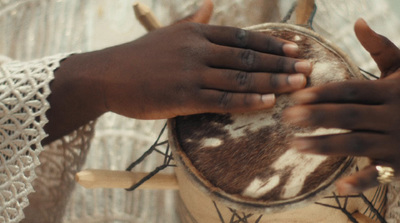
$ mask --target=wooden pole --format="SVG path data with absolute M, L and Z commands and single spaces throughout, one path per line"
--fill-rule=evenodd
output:
M 149 8 L 145 5 L 137 2 L 133 6 L 134 11 L 135 15 L 138 20 L 144 27 L 148 32 L 152 31 L 161 27 L 162 27 L 161 23 L 159 22 Z
M 314 0 L 299 0 L 297 1 L 296 16 L 296 24 L 303 25 L 308 25 L 308 20 L 309 20 L 311 15 L 314 10 L 314 6 L 315 2 Z
M 99 170 L 89 169 L 77 173 L 75 177 L 76 182 L 86 188 L 129 188 L 135 184 L 149 173 L 139 172 L 122 171 L 104 170 Z M 175 190 L 179 189 L 176 177 L 174 174 L 162 174 L 158 173 L 142 184 L 138 189 L 155 189 L 168 190 L 170 189 Z

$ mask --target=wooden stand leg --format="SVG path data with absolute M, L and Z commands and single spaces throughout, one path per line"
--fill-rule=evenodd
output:
M 77 173 L 75 177 L 75 181 L 86 188 L 129 188 L 136 183 L 145 176 L 149 173 L 137 172 L 122 171 L 102 170 L 84 170 Z M 158 174 L 154 176 L 137 188 L 140 189 L 161 189 L 166 190 L 170 189 L 177 190 L 178 188 L 178 184 L 176 178 L 174 174 L 162 174 L 158 173 Z

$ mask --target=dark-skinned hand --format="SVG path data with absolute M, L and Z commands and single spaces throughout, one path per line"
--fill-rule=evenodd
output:
M 299 104 L 284 111 L 284 117 L 287 122 L 301 126 L 308 126 L 345 129 L 352 130 L 348 133 L 332 135 L 311 137 L 298 137 L 293 140 L 293 145 L 301 152 L 327 155 L 368 157 L 372 159 L 374 165 L 369 166 L 350 176 L 337 180 L 337 186 L 341 194 L 357 193 L 378 185 L 376 164 L 392 167 L 398 178 L 400 171 L 400 61 L 400 50 L 389 40 L 371 30 L 364 20 L 360 19 L 355 24 L 355 32 L 360 42 L 376 62 L 381 72 L 381 79 L 373 81 L 348 81 L 300 90 L 292 95 L 293 99 Z
M 124 44 L 97 51 L 73 55 L 66 59 L 55 73 L 55 78 L 51 85 L 52 94 L 49 98 L 51 108 L 47 113 L 49 123 L 44 127 L 49 136 L 45 142 L 49 142 L 62 136 L 106 112 L 112 112 L 136 119 L 156 119 L 171 118 L 176 116 L 210 112 L 220 113 L 249 111 L 270 108 L 275 104 L 274 94 L 293 91 L 305 87 L 306 77 L 312 70 L 309 62 L 296 59 L 298 49 L 296 44 L 274 38 L 260 33 L 247 31 L 242 29 L 185 22 L 180 23 L 153 31 L 137 40 Z M 198 13 L 184 20 L 207 22 L 210 16 L 206 13 Z M 202 10 L 210 10 L 210 1 L 208 0 Z

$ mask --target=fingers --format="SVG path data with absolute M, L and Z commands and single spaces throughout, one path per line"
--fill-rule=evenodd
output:
M 296 103 L 300 104 L 325 103 L 345 103 L 372 104 L 382 104 L 386 97 L 387 86 L 386 83 L 388 82 L 376 81 L 344 81 L 346 82 L 333 83 L 322 86 L 317 87 L 309 88 L 296 92 L 290 96 L 294 99 Z
M 368 189 L 379 185 L 379 183 L 377 179 L 378 175 L 378 173 L 375 167 L 376 166 L 369 166 L 364 169 L 350 176 L 346 177 L 343 178 L 337 181 L 336 184 L 338 191 L 340 195 L 347 195 L 352 194 L 359 193 Z
M 204 0 L 203 3 L 203 4 L 195 13 L 184 18 L 174 23 L 174 24 L 178 24 L 182 23 L 189 22 L 199 23 L 208 24 L 212 15 L 214 6 L 211 0 Z
M 392 118 L 387 115 L 387 107 L 372 105 L 348 104 L 317 104 L 315 105 L 308 105 L 294 106 L 285 110 L 283 113 L 283 119 L 287 122 L 299 126 L 309 127 L 310 126 L 315 126 L 329 128 L 338 128 L 350 130 L 366 130 L 370 131 L 383 132 L 389 129 L 390 126 L 393 121 Z
M 204 74 L 204 78 L 202 88 L 233 92 L 254 93 L 264 94 L 273 93 L 280 93 L 289 92 L 300 89 L 305 87 L 306 83 L 306 79 L 305 75 L 301 74 L 284 74 L 262 73 L 257 73 L 240 71 L 234 70 L 218 69 L 214 69 L 213 71 L 205 75 Z
M 208 59 L 208 65 L 215 68 L 227 68 L 240 70 L 245 71 L 262 72 L 285 73 L 302 73 L 307 75 L 311 73 L 312 68 L 310 62 L 302 60 L 299 60 L 287 57 L 268 54 L 258 52 L 253 50 L 245 49 L 233 48 L 222 46 L 215 46 L 212 50 L 210 57 Z
M 394 146 L 390 141 L 387 136 L 383 134 L 363 132 L 351 132 L 340 134 L 328 135 L 309 137 L 297 137 L 292 141 L 292 146 L 300 152 L 326 155 L 345 156 L 366 156 L 371 158 L 384 160 L 388 157 L 394 156 L 393 151 L 395 151 Z
M 278 39 L 271 36 L 266 35 L 259 32 L 254 32 L 232 27 L 210 26 L 203 26 L 203 30 L 206 37 L 209 41 L 218 45 L 228 46 L 240 48 L 244 48 L 251 49 L 255 51 L 279 55 L 283 56 L 284 55 L 294 57 L 298 56 L 299 50 L 297 44 L 287 41 Z
M 273 107 L 275 100 L 275 96 L 272 94 L 262 94 L 240 93 L 225 92 L 223 91 L 211 90 L 205 89 L 207 90 L 203 90 L 197 99 L 197 103 L 194 106 L 203 110 L 198 112 L 203 113 L 232 113 L 245 112 L 259 110 Z
M 371 55 L 377 64 L 382 73 L 382 78 L 397 70 L 400 66 L 399 62 L 400 60 L 400 51 L 390 40 L 385 37 L 374 32 L 367 24 L 363 19 L 358 19 L 354 27 L 356 35 L 360 42 L 364 47 Z

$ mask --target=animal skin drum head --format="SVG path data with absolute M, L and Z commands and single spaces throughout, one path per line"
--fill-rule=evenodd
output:
M 169 135 L 175 159 L 178 165 L 201 190 L 205 192 L 213 199 L 224 203 L 229 207 L 241 210 L 246 210 L 265 213 L 283 211 L 289 208 L 304 206 L 319 199 L 323 196 L 334 191 L 333 182 L 340 177 L 349 174 L 355 163 L 353 157 L 332 157 L 317 155 L 301 154 L 292 149 L 289 143 L 289 138 L 296 134 L 341 133 L 336 129 L 307 129 L 291 126 L 281 122 L 282 110 L 294 104 L 286 93 L 278 96 L 274 108 L 262 111 L 238 114 L 203 114 L 178 117 L 169 120 Z M 276 23 L 271 23 L 250 27 L 249 29 L 295 42 L 300 46 L 300 59 L 306 59 L 312 62 L 313 70 L 308 82 L 308 86 L 313 86 L 352 79 L 364 79 L 358 69 L 341 50 L 309 29 L 295 25 Z

